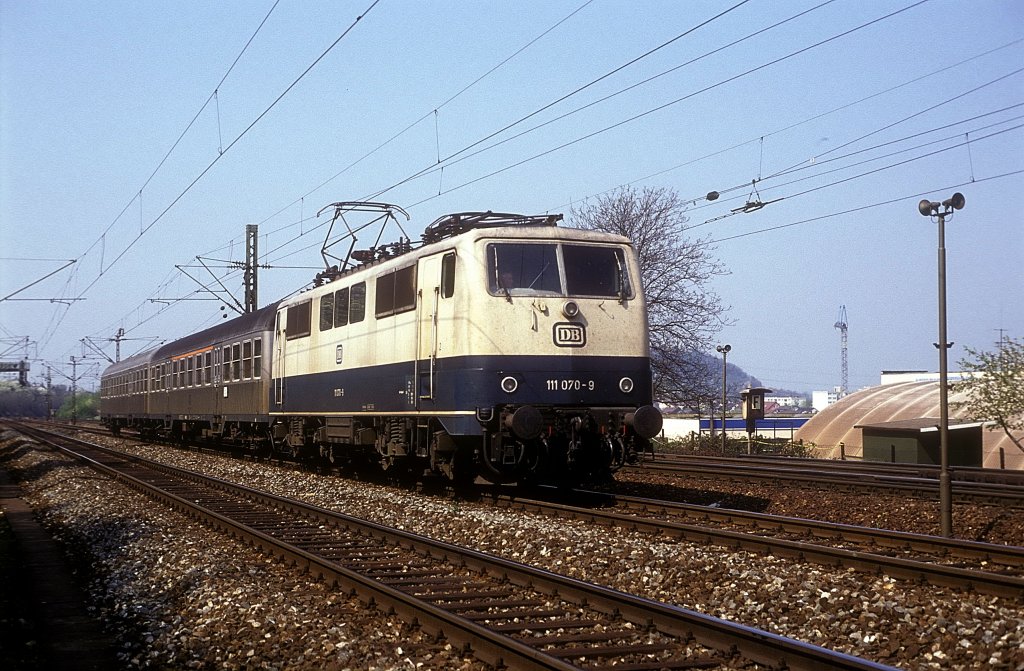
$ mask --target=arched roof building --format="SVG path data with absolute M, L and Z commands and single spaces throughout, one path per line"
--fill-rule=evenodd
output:
M 938 426 L 940 413 L 938 382 L 931 381 L 919 382 L 915 381 L 882 385 L 854 392 L 819 412 L 797 431 L 794 438 L 815 444 L 815 456 L 838 459 L 841 455 L 840 443 L 847 457 L 862 458 L 862 431 L 855 425 L 874 424 L 912 419 L 933 418 Z M 983 466 L 990 468 L 1000 468 L 1000 449 L 1002 449 L 1006 469 L 1024 469 L 1024 455 L 1005 434 L 1001 429 L 987 430 L 983 432 Z M 950 422 L 954 423 L 956 417 L 955 402 L 964 398 L 963 393 L 950 393 Z

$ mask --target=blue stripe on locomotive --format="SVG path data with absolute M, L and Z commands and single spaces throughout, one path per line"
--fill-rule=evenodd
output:
M 419 413 L 430 416 L 454 412 L 473 412 L 477 409 L 506 404 L 569 407 L 635 407 L 651 403 L 652 384 L 649 360 L 644 357 L 514 356 L 503 355 L 441 358 L 435 362 L 433 398 L 420 398 L 418 409 L 416 395 L 429 395 L 429 359 L 419 362 L 420 389 L 415 389 L 413 363 L 409 362 L 288 377 L 284 380 L 284 403 L 271 406 L 276 414 L 372 414 Z M 453 417 L 440 415 L 440 419 L 450 434 L 478 434 L 482 431 L 474 417 Z M 513 376 L 519 385 L 513 393 L 502 391 L 500 384 L 506 376 Z M 623 393 L 619 387 L 622 377 L 629 377 L 633 382 L 632 393 Z

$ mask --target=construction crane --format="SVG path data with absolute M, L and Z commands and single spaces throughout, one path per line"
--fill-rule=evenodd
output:
M 847 315 L 845 305 L 840 305 L 839 314 L 837 320 L 834 325 L 834 328 L 839 329 L 841 334 L 841 382 L 839 392 L 839 397 L 842 398 L 847 394 L 848 384 L 848 361 L 847 356 L 848 330 Z

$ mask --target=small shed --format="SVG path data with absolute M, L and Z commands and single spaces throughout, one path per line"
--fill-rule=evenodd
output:
M 863 460 L 903 463 L 932 464 L 941 464 L 939 418 L 918 418 L 872 424 L 859 424 L 854 427 L 862 430 Z M 948 429 L 948 457 L 950 466 L 982 466 L 983 422 L 964 423 L 950 418 Z

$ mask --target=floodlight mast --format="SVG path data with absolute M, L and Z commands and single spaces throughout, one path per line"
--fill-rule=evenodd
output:
M 939 351 L 940 435 L 940 476 L 939 481 L 941 534 L 946 537 L 952 537 L 952 502 L 951 479 L 949 471 L 948 427 L 949 423 L 947 378 L 948 374 L 947 353 L 951 344 L 947 340 L 945 253 L 944 227 L 946 218 L 951 217 L 954 211 L 962 209 L 965 204 L 965 197 L 958 191 L 950 198 L 940 203 L 926 199 L 919 202 L 919 212 L 924 216 L 936 218 L 938 225 L 938 318 L 939 342 L 934 344 Z

